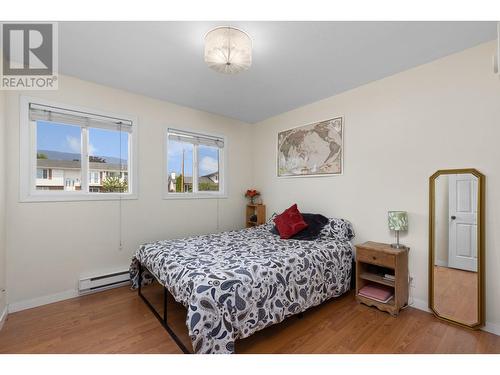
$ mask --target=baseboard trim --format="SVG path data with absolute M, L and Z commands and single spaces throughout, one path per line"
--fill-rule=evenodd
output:
M 480 329 L 483 331 L 494 334 L 500 336 L 500 324 L 491 323 L 486 321 L 485 325 Z M 417 299 L 413 299 L 413 304 L 410 306 L 426 312 L 432 313 L 428 306 L 428 302 L 423 300 Z
M 486 322 L 485 326 L 481 328 L 484 331 L 500 336 L 500 324 L 490 323 L 491 322 Z
M 436 259 L 435 264 L 436 265 L 442 267 L 448 267 L 448 262 L 442 260 Z
M 8 309 L 6 305 L 0 315 L 0 330 L 2 329 L 7 317 L 8 311 Z
M 423 311 L 431 313 L 432 311 L 430 310 L 428 306 L 428 302 L 420 299 L 413 298 L 413 302 L 410 306 Z
M 12 313 L 36 307 L 68 299 L 74 298 L 79 296 L 77 290 L 69 290 L 51 295 L 44 296 L 22 301 L 12 303 L 8 305 L 8 312 Z

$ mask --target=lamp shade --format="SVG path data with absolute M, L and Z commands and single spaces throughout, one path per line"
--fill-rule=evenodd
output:
M 408 230 L 408 219 L 407 212 L 403 211 L 389 211 L 388 214 L 388 225 L 390 230 L 400 231 L 404 231 Z
M 252 63 L 252 42 L 248 34 L 241 30 L 227 26 L 222 27 L 218 27 L 208 32 L 205 37 L 205 50 L 204 59 L 208 66 L 218 72 L 228 74 L 234 74 L 248 69 Z

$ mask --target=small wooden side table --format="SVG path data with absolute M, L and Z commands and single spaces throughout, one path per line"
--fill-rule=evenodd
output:
M 383 311 L 389 312 L 393 316 L 397 316 L 402 308 L 408 305 L 409 286 L 408 283 L 408 253 L 409 249 L 397 249 L 393 248 L 388 244 L 373 242 L 366 242 L 356 246 L 356 298 L 358 302 L 365 304 L 369 306 L 374 306 Z M 380 284 L 388 286 L 394 289 L 394 297 L 386 303 L 381 302 L 359 295 L 359 290 L 368 284 Z M 384 277 L 385 273 L 394 274 L 394 280 L 390 280 Z
M 266 219 L 266 206 L 262 204 L 247 204 L 246 209 L 246 226 L 247 228 L 259 225 L 264 224 Z M 256 216 L 255 220 L 251 220 L 251 217 L 255 215 Z

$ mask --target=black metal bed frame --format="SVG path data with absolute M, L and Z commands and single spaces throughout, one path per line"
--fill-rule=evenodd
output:
M 167 316 L 167 305 L 168 291 L 166 287 L 162 285 L 163 289 L 163 317 L 161 316 L 151 303 L 142 293 L 142 273 L 143 267 L 141 263 L 139 262 L 138 294 L 153 313 L 155 317 L 159 320 L 161 324 L 167 332 L 184 354 L 192 354 L 186 347 L 175 333 L 173 329 L 168 325 Z
M 145 303 L 153 313 L 167 332 L 184 354 L 192 354 L 192 352 L 186 348 L 186 347 L 175 333 L 173 329 L 168 325 L 167 318 L 167 300 L 169 292 L 166 287 L 162 285 L 163 291 L 163 317 L 161 316 L 151 303 L 142 293 L 142 274 L 143 266 L 139 261 L 138 286 L 138 294 Z M 351 289 L 355 289 L 355 263 L 353 258 L 351 272 Z M 297 314 L 297 318 L 302 320 L 304 312 L 302 312 Z M 144 268 L 152 275 L 152 274 L 145 266 Z

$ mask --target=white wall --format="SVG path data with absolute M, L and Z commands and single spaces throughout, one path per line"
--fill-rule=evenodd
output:
M 6 186 L 5 177 L 5 134 L 5 92 L 0 90 L 0 329 L 1 325 L 2 313 L 4 312 L 6 305 L 6 295 L 4 291 L 6 279 L 5 244 L 5 219 L 6 215 L 5 204 L 6 193 L 5 184 Z
M 492 72 L 491 62 L 495 43 L 487 43 L 436 61 L 280 115 L 257 124 L 255 131 L 255 143 L 260 148 L 254 155 L 255 187 L 263 192 L 262 198 L 268 206 L 268 212 L 281 211 L 297 201 L 300 210 L 347 218 L 353 222 L 357 235 L 354 242 L 359 243 L 369 240 L 391 242 L 393 238 L 387 227 L 387 210 L 407 210 L 409 214 L 409 231 L 401 240 L 410 246 L 410 268 L 415 284 L 411 294 L 425 307 L 427 301 L 428 265 L 428 178 L 438 169 L 474 167 L 486 175 L 486 315 L 490 329 L 500 329 L 500 234 L 498 228 L 500 224 L 500 81 Z M 301 178 L 276 178 L 276 143 L 278 131 L 338 116 L 345 115 L 345 154 L 344 175 L 335 177 Z
M 29 95 L 59 102 L 111 112 L 137 116 L 139 124 L 139 200 L 123 201 L 123 251 L 119 250 L 118 201 L 19 203 L 19 96 L 24 93 L 12 92 L 7 93 L 7 152 L 9 156 L 7 166 L 7 283 L 8 303 L 13 310 L 49 300 L 41 297 L 52 296 L 52 300 L 74 295 L 79 276 L 128 266 L 132 255 L 142 242 L 217 231 L 217 208 L 220 213 L 220 230 L 242 228 L 244 221 L 244 201 L 243 192 L 251 184 L 251 145 L 248 141 L 250 133 L 249 125 L 238 121 L 83 81 L 74 78 L 61 76 L 58 91 L 30 92 Z M 228 140 L 228 186 L 229 198 L 219 200 L 219 206 L 216 199 L 188 200 L 162 200 L 163 154 L 163 141 L 164 129 L 169 126 L 212 132 L 226 135 Z

